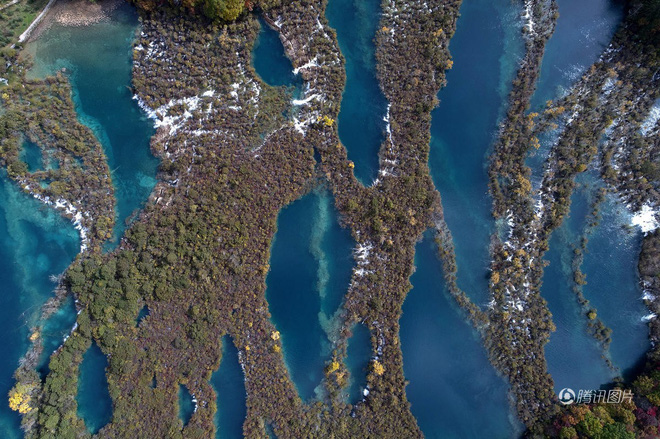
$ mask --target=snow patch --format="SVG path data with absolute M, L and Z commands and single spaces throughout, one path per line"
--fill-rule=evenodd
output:
M 632 216 L 631 221 L 632 226 L 639 226 L 642 232 L 646 234 L 653 231 L 657 229 L 660 225 L 657 218 L 657 212 L 648 204 L 644 204 L 641 209 Z

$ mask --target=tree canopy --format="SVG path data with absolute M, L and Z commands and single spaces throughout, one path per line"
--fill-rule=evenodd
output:
M 185 0 L 181 1 L 167 0 L 132 0 L 135 5 L 140 8 L 147 11 L 153 11 L 164 8 L 170 8 L 195 15 L 203 15 L 212 20 L 218 20 L 228 22 L 235 21 L 242 14 L 245 9 L 251 10 L 255 5 L 256 2 L 249 0 Z M 260 6 L 262 1 L 258 1 Z

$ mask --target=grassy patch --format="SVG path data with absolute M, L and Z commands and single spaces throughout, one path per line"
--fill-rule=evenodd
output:
M 23 0 L 18 3 L 10 6 L 0 11 L 0 47 L 4 47 L 16 41 L 20 35 L 30 24 L 39 13 L 46 5 L 48 0 Z M 2 2 L 3 5 L 9 2 Z

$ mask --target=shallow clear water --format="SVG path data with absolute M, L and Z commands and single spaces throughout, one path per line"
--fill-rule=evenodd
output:
M 11 439 L 22 437 L 19 415 L 9 409 L 6 396 L 14 383 L 13 373 L 18 365 L 19 358 L 27 351 L 29 344 L 28 339 L 30 327 L 36 323 L 42 305 L 52 294 L 56 284 L 48 278 L 52 275 L 59 275 L 73 260 L 79 249 L 79 239 L 77 233 L 71 224 L 54 211 L 46 209 L 40 202 L 19 191 L 17 187 L 8 180 L 4 172 L 0 172 L 0 337 L 3 341 L 0 365 L 0 393 L 3 397 L 0 401 L 0 437 Z
M 348 403 L 354 404 L 361 400 L 363 396 L 363 391 L 366 386 L 366 380 L 367 370 L 372 353 L 371 346 L 371 334 L 368 328 L 362 324 L 356 324 L 352 329 L 352 335 L 348 341 L 346 365 L 350 374 L 350 381 L 348 391 Z
M 78 393 L 76 399 L 78 407 L 77 414 L 84 422 L 88 431 L 93 434 L 97 433 L 101 428 L 111 421 L 112 417 L 112 401 L 109 394 L 106 373 L 106 369 L 109 361 L 94 341 L 83 356 L 83 360 L 80 366 L 78 386 Z
M 385 137 L 385 123 L 383 119 L 387 110 L 387 101 L 380 88 L 376 75 L 374 38 L 379 22 L 381 11 L 380 0 L 329 0 L 326 10 L 326 16 L 330 24 L 336 31 L 340 49 L 346 61 L 346 82 L 337 122 L 339 138 L 347 149 L 348 157 L 355 165 L 355 175 L 364 184 L 369 186 L 376 177 L 379 165 L 378 152 Z
M 491 210 L 492 201 L 488 193 L 487 159 L 496 133 L 498 120 L 505 105 L 510 81 L 515 73 L 515 67 L 522 48 L 519 33 L 517 11 L 509 0 L 478 0 L 462 3 L 455 35 L 449 44 L 454 64 L 447 74 L 447 86 L 438 94 L 441 104 L 432 113 L 430 161 L 431 176 L 441 194 L 445 218 L 453 236 L 458 267 L 458 285 L 478 304 L 488 303 L 488 284 L 490 257 L 488 249 L 494 226 Z
M 302 399 L 309 400 L 315 396 L 315 390 L 322 380 L 324 366 L 330 355 L 330 337 L 333 332 L 332 317 L 348 287 L 353 263 L 352 252 L 353 242 L 348 231 L 337 224 L 337 213 L 328 192 L 312 192 L 283 209 L 278 216 L 278 229 L 272 244 L 270 270 L 266 282 L 266 296 L 273 322 L 281 334 L 284 357 L 291 377 Z
M 118 242 L 125 229 L 125 221 L 144 204 L 155 184 L 158 160 L 150 154 L 149 140 L 154 133 L 153 122 L 148 119 L 132 98 L 131 85 L 132 59 L 132 44 L 138 24 L 137 15 L 132 7 L 125 4 L 112 13 L 112 20 L 82 27 L 65 27 L 55 24 L 30 46 L 29 51 L 33 53 L 35 64 L 31 75 L 42 77 L 65 68 L 72 84 L 74 101 L 79 120 L 91 128 L 103 146 L 111 170 L 117 203 L 117 224 L 114 231 L 113 243 Z
M 211 383 L 217 395 L 217 411 L 215 415 L 216 439 L 239 439 L 243 437 L 243 425 L 246 415 L 246 395 L 243 372 L 239 363 L 238 352 L 229 335 L 222 338 L 222 357 L 219 369 L 211 376 Z
M 427 234 L 426 238 L 417 245 L 415 261 L 416 270 L 411 279 L 413 287 L 404 302 L 400 333 L 405 375 L 410 384 L 406 388 L 406 394 L 411 404 L 412 412 L 427 439 L 470 438 L 508 438 L 516 435 L 518 424 L 510 419 L 509 402 L 507 396 L 508 386 L 504 379 L 496 375 L 488 360 L 480 339 L 457 308 L 446 290 L 440 262 L 436 257 L 437 249 L 431 236 Z

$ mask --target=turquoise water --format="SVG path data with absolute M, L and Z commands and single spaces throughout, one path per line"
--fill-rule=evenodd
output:
M 290 60 L 286 57 L 283 46 L 279 37 L 279 33 L 274 30 L 261 19 L 259 20 L 261 29 L 252 52 L 252 58 L 253 66 L 263 81 L 272 86 L 291 86 L 300 80 L 293 73 L 293 67 Z
M 547 100 L 556 99 L 560 96 L 593 64 L 608 45 L 615 31 L 623 16 L 623 2 L 611 0 L 557 0 L 560 15 L 554 33 L 547 44 L 541 68 L 541 73 L 536 92 L 531 102 L 531 108 L 537 110 L 544 105 Z
M 239 363 L 238 352 L 230 337 L 225 335 L 222 340 L 222 359 L 218 370 L 211 376 L 211 383 L 217 395 L 217 411 L 215 415 L 216 439 L 238 439 L 243 437 L 243 425 L 246 415 L 246 395 L 243 372 Z
M 30 49 L 34 54 L 35 66 L 31 74 L 41 77 L 66 67 L 73 89 L 74 101 L 79 120 L 90 127 L 103 145 L 112 174 L 117 202 L 117 221 L 112 242 L 116 243 L 125 229 L 125 221 L 144 204 L 155 184 L 158 161 L 150 153 L 149 141 L 154 132 L 152 121 L 148 120 L 131 95 L 132 44 L 138 23 L 137 16 L 132 6 L 125 4 L 112 13 L 112 20 L 84 27 L 63 27 L 55 24 L 35 42 Z
M 381 11 L 380 0 L 329 0 L 326 10 L 326 16 L 330 24 L 336 31 L 340 49 L 346 61 L 346 82 L 337 123 L 340 140 L 346 147 L 349 159 L 355 163 L 355 175 L 363 184 L 368 185 L 376 178 L 379 165 L 378 152 L 385 137 L 385 123 L 383 119 L 387 110 L 387 101 L 380 88 L 376 77 L 374 36 L 378 27 Z
M 184 427 L 187 425 L 195 411 L 196 407 L 192 396 L 186 386 L 182 385 L 179 385 L 178 399 L 179 411 L 179 418 L 182 422 Z
M 463 314 L 458 310 L 446 289 L 440 263 L 436 257 L 437 249 L 430 234 L 417 246 L 415 260 L 416 270 L 411 279 L 413 287 L 404 302 L 400 333 L 405 375 L 410 384 L 406 388 L 406 395 L 411 404 L 412 412 L 427 439 L 507 438 L 516 435 L 517 423 L 512 424 L 507 396 L 508 386 L 504 379 L 497 376 L 489 362 L 479 337 L 465 320 Z
M 44 167 L 41 149 L 38 145 L 28 140 L 24 141 L 22 150 L 20 155 L 20 159 L 27 164 L 28 172 L 35 172 L 43 169 Z
M 93 434 L 97 433 L 101 428 L 111 421 L 112 417 L 112 401 L 109 394 L 106 373 L 108 362 L 106 357 L 94 341 L 84 355 L 80 368 L 78 387 L 78 393 L 76 398 L 78 406 L 77 413 L 84 422 L 88 431 Z
M 371 334 L 368 328 L 362 324 L 356 324 L 352 329 L 352 335 L 348 342 L 346 365 L 350 374 L 350 381 L 348 391 L 348 403 L 354 404 L 361 400 L 363 396 L 363 391 L 366 386 L 366 381 L 367 369 L 372 352 L 371 347 Z
M 478 304 L 488 303 L 488 283 L 490 259 L 488 248 L 494 227 L 491 211 L 491 199 L 488 193 L 487 159 L 497 130 L 498 119 L 506 102 L 509 82 L 513 77 L 517 60 L 522 48 L 519 36 L 516 5 L 508 0 L 477 0 L 462 3 L 455 35 L 449 44 L 454 64 L 447 74 L 448 85 L 438 94 L 441 104 L 432 113 L 430 163 L 431 173 L 434 183 L 441 193 L 445 218 L 453 236 L 458 267 L 458 285 Z
M 337 213 L 328 192 L 314 191 L 281 210 L 278 219 L 278 229 L 272 244 L 270 270 L 266 282 L 266 296 L 273 322 L 281 334 L 284 357 L 291 377 L 302 399 L 309 400 L 314 397 L 323 377 L 325 362 L 330 359 L 330 337 L 333 332 L 332 317 L 349 285 L 353 261 L 352 252 L 353 242 L 348 231 L 337 224 Z
M 50 355 L 62 345 L 65 337 L 69 335 L 76 321 L 77 315 L 74 300 L 72 296 L 68 296 L 57 311 L 50 316 L 44 323 L 41 330 L 44 348 L 37 368 L 43 380 L 49 372 L 48 364 Z
M 11 439 L 22 437 L 19 415 L 9 409 L 6 396 L 14 383 L 13 373 L 18 365 L 19 358 L 27 351 L 29 344 L 28 339 L 30 327 L 36 323 L 42 304 L 53 295 L 53 290 L 56 284 L 48 279 L 50 275 L 58 275 L 71 263 L 79 249 L 79 239 L 77 233 L 71 224 L 54 211 L 44 208 L 40 202 L 19 191 L 15 185 L 8 181 L 4 172 L 0 172 L 0 286 L 0 337 L 3 341 L 0 371 L 0 437 Z

